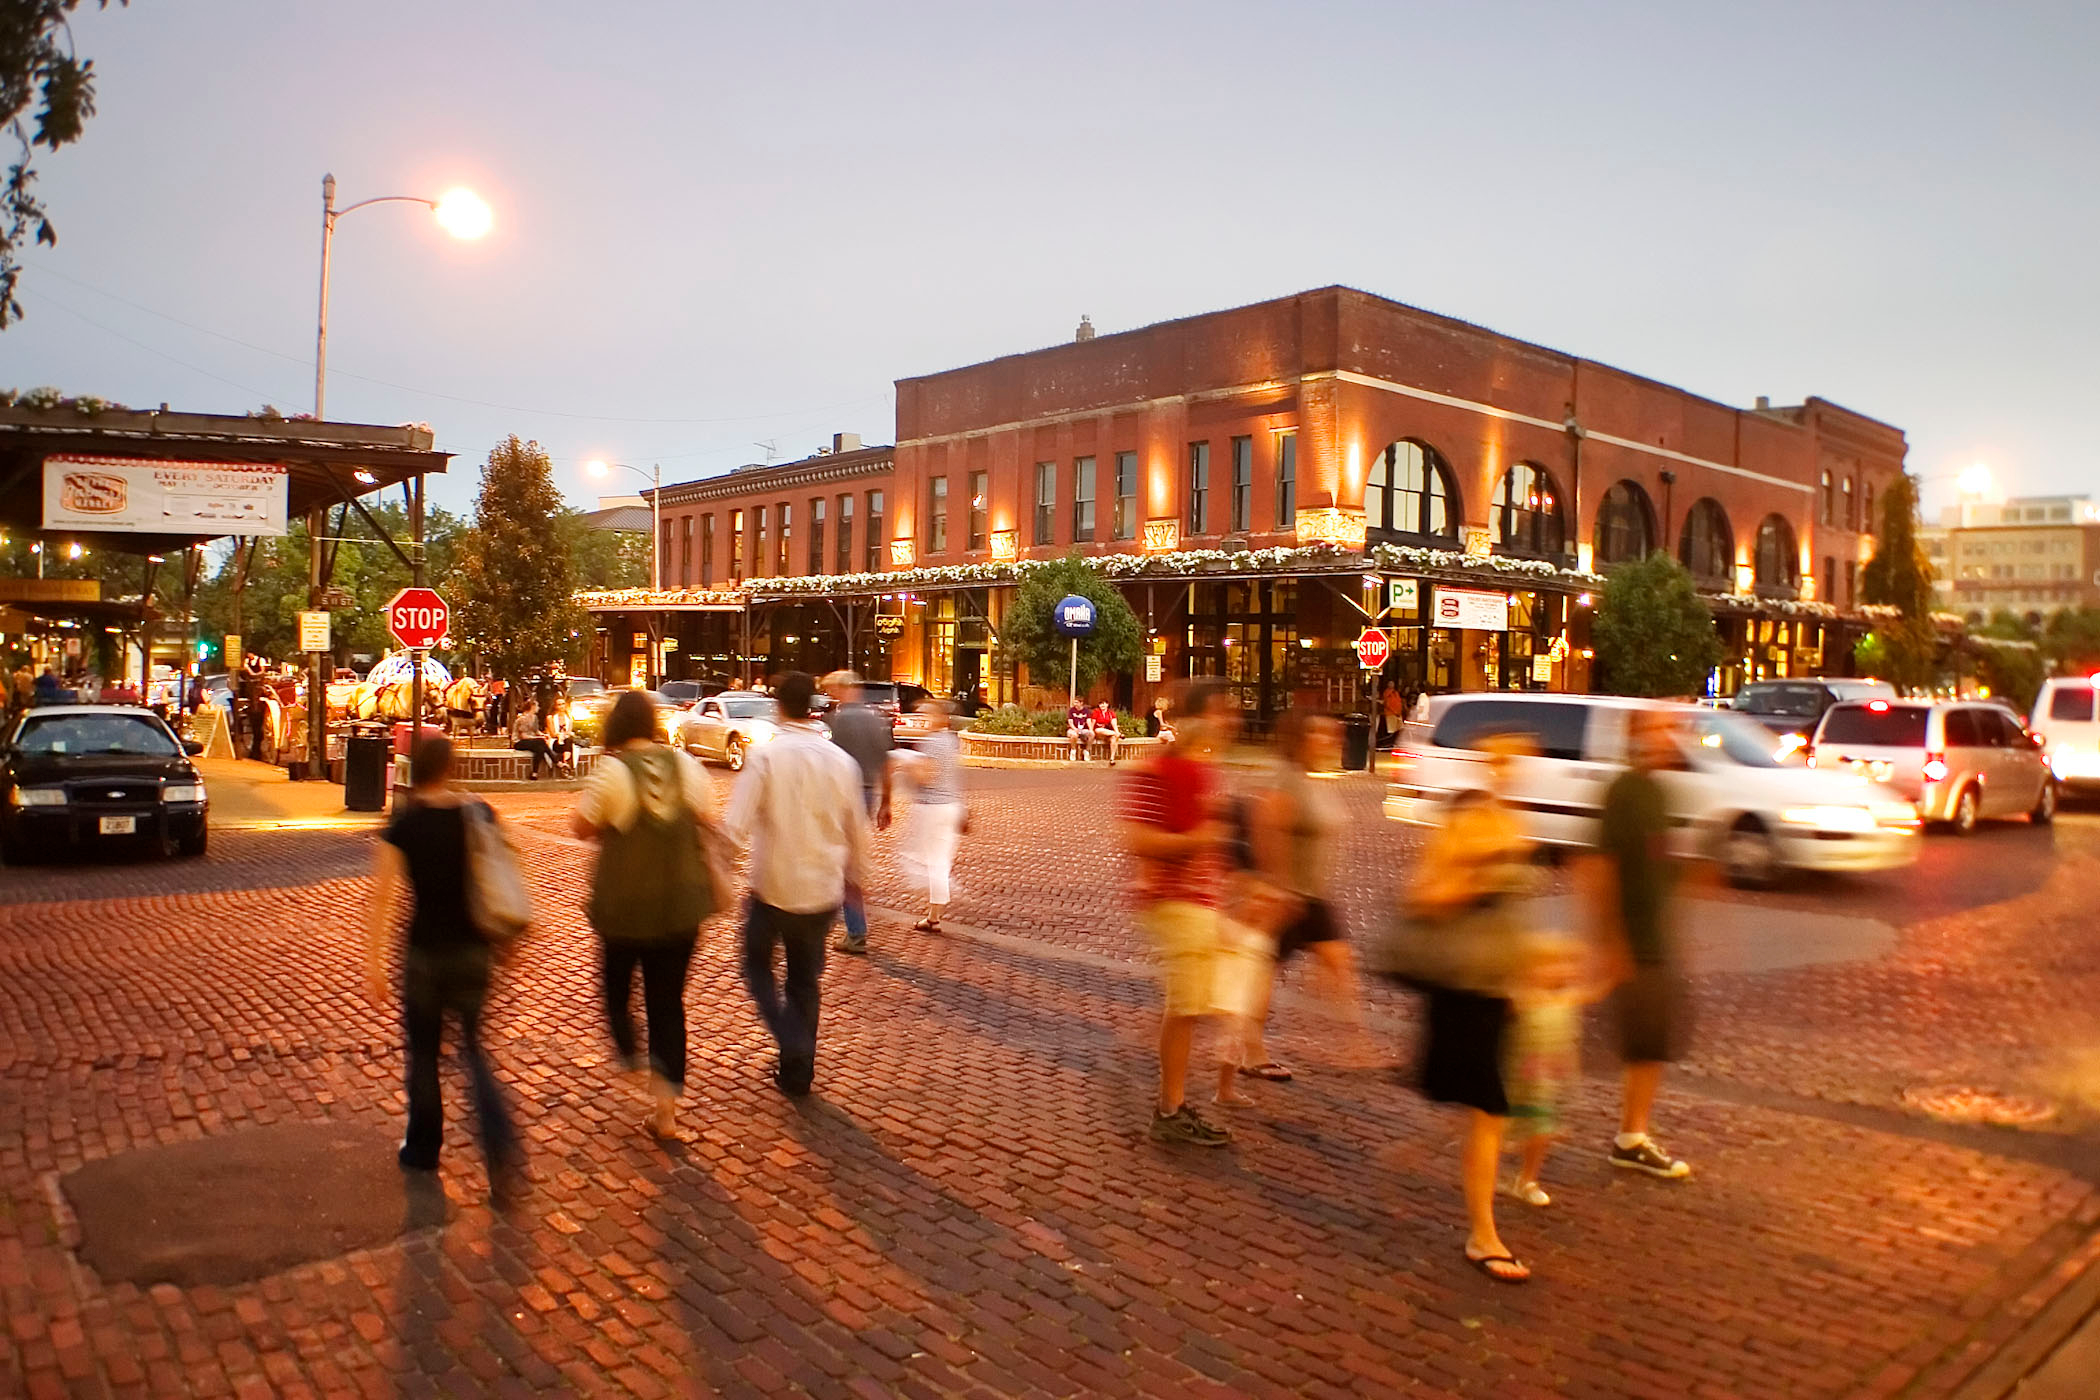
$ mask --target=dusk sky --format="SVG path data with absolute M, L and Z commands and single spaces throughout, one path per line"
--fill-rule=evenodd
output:
M 809 452 L 841 429 L 892 440 L 891 380 L 1066 340 L 1083 312 L 1105 333 L 1339 281 L 1739 404 L 1817 394 L 1904 428 L 1930 503 L 1950 497 L 1953 472 L 1981 459 L 2015 495 L 2098 487 L 2086 418 L 2100 383 L 2100 4 L 1820 3 L 780 4 L 143 0 L 75 24 L 99 75 L 99 110 L 80 145 L 39 159 L 60 245 L 26 255 L 24 324 L 0 334 L 0 382 L 200 411 L 310 410 L 321 175 L 334 171 L 343 201 L 471 186 L 494 207 L 492 235 L 456 243 L 412 205 L 378 205 L 343 220 L 336 239 L 328 416 L 370 422 L 428 421 L 460 460 L 434 500 L 464 509 L 491 444 L 511 431 L 542 441 L 577 504 L 608 488 L 583 476 L 587 457 L 661 464 L 667 482 Z

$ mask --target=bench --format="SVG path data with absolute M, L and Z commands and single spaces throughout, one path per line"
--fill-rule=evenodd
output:
M 532 754 L 511 749 L 461 748 L 455 750 L 453 780 L 463 785 L 499 782 L 526 784 L 530 779 Z M 575 778 L 582 779 L 589 775 L 602 750 L 578 746 L 573 759 Z M 393 785 L 398 788 L 407 787 L 407 762 L 398 756 L 394 761 Z
M 1070 741 L 1064 736 L 1016 736 L 984 734 L 967 730 L 960 735 L 963 756 L 967 759 L 1063 763 L 1072 762 Z M 1128 759 L 1156 748 L 1159 743 L 1157 738 L 1141 737 L 1123 737 L 1120 746 L 1120 757 Z

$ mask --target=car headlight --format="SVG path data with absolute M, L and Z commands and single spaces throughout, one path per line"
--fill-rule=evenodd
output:
M 11 794 L 11 803 L 20 807 L 65 805 L 67 799 L 64 789 L 56 787 L 17 787 Z
M 1820 829 L 1864 832 L 1872 830 L 1876 824 L 1873 813 L 1866 807 L 1827 805 L 1786 808 L 1781 814 L 1782 820 L 1791 824 L 1815 827 Z
M 169 803 L 184 802 L 202 802 L 205 796 L 205 787 L 200 783 L 170 784 L 162 789 L 162 800 Z
M 770 726 L 761 726 L 754 728 L 747 733 L 746 738 L 748 743 L 761 744 L 769 741 L 776 736 L 776 731 Z
M 1869 810 L 1878 824 L 1890 826 L 1915 826 L 1919 824 L 1918 811 L 1912 803 L 1897 801 L 1882 801 L 1870 804 Z

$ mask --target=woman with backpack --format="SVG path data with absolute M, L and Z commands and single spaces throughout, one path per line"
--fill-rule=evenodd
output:
M 622 1064 L 644 1087 L 652 1103 L 647 1128 L 661 1140 L 688 1141 L 691 1137 L 675 1120 L 686 1076 L 685 982 L 702 923 L 727 905 L 709 860 L 708 846 L 718 841 L 712 785 L 694 760 L 657 742 L 655 711 L 646 695 L 629 689 L 617 698 L 605 720 L 604 749 L 572 816 L 572 830 L 600 845 L 587 912 L 600 941 L 606 1015 Z M 630 1003 L 635 971 L 641 974 L 648 1046 L 647 1066 L 639 1059 Z

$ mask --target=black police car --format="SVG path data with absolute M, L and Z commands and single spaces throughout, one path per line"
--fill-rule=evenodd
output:
M 168 854 L 201 855 L 206 850 L 208 802 L 203 781 L 191 759 L 202 746 L 180 740 L 156 714 L 143 708 L 94 705 L 58 705 L 33 708 L 22 715 L 0 743 L 0 855 L 10 866 L 62 853 L 144 848 Z

